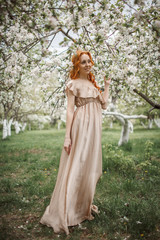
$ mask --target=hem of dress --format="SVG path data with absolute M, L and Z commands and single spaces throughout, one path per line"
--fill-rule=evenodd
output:
M 87 218 L 87 216 L 80 219 L 75 223 L 67 225 L 66 228 L 61 229 L 57 231 L 56 231 L 52 225 L 48 224 L 44 221 L 41 219 L 39 222 L 40 224 L 45 225 L 48 227 L 52 228 L 55 234 L 62 233 L 66 233 L 64 234 L 69 235 L 70 233 L 68 227 L 71 227 L 76 226 L 83 222 L 83 221 L 88 220 L 90 221 L 94 219 L 94 217 L 91 213 L 91 216 L 88 216 Z
M 89 220 L 90 221 L 94 219 L 94 216 L 92 215 L 89 217 L 85 217 L 81 219 L 75 223 L 67 225 L 69 227 L 75 226 L 81 223 L 86 220 Z
M 56 231 L 54 227 L 50 224 L 48 224 L 44 221 L 42 221 L 42 219 L 38 222 L 41 224 L 53 229 L 54 233 L 56 234 L 60 234 L 65 233 L 67 235 L 70 233 L 68 227 L 68 225 L 66 228 L 62 228 Z

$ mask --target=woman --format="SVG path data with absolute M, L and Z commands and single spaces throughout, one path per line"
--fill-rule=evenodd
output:
M 104 76 L 105 89 L 103 95 L 100 89 L 97 85 L 94 76 L 91 72 L 91 69 L 94 64 L 90 52 L 78 50 L 76 55 L 72 57 L 73 68 L 70 72 L 70 80 L 67 84 L 65 90 L 68 98 L 67 109 L 66 134 L 65 135 L 64 147 L 61 154 L 59 169 L 56 183 L 50 203 L 41 219 L 41 223 L 53 228 L 54 232 L 58 233 L 62 230 L 69 234 L 69 229 L 67 227 L 77 225 L 86 219 L 91 220 L 94 218 L 91 211 L 98 212 L 98 208 L 93 203 L 93 199 L 97 182 L 102 173 L 102 155 L 101 142 L 102 108 L 106 109 L 108 100 L 110 79 L 106 80 Z M 77 108 L 75 109 L 75 104 Z

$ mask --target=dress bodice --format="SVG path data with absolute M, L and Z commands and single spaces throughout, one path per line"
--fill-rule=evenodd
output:
M 100 103 L 100 100 L 97 98 L 90 97 L 88 98 L 75 97 L 75 103 L 76 107 L 80 107 L 85 105 L 86 104 L 90 102 L 95 102 Z
M 104 100 L 103 96 L 94 85 L 92 86 L 87 86 L 79 81 L 75 80 L 70 80 L 66 85 L 65 91 L 68 97 L 68 91 L 70 90 L 75 97 L 75 105 L 78 107 L 82 106 L 90 102 L 93 102 L 100 103 L 102 107 L 102 109 L 106 109 L 107 105 L 107 104 Z

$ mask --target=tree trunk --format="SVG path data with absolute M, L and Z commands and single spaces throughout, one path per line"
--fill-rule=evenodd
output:
M 153 124 L 153 119 L 148 119 L 148 129 L 151 129 Z
M 18 133 L 19 135 L 20 129 L 18 121 L 15 121 L 15 125 L 14 123 L 15 127 L 15 131 L 17 135 Z
M 129 140 L 129 135 L 131 127 L 132 127 L 132 129 L 133 129 L 133 124 L 127 119 L 124 118 L 120 116 L 115 115 L 116 119 L 119 120 L 122 126 L 120 140 L 119 138 L 118 146 L 120 146 L 128 142 Z M 134 131 L 132 130 L 132 132 Z
M 148 116 L 140 115 L 132 115 L 130 116 L 126 115 L 116 112 L 107 112 L 106 110 L 105 115 L 108 115 L 115 116 L 115 118 L 121 122 L 122 126 L 121 135 L 120 139 L 118 143 L 119 146 L 123 144 L 128 142 L 129 138 L 129 133 L 131 132 L 132 134 L 133 130 L 133 125 L 131 121 L 128 120 L 131 119 L 136 119 L 141 118 L 146 119 L 147 117 Z
M 62 122 L 61 120 L 58 120 L 58 130 L 60 130 Z
M 157 127 L 160 128 L 160 118 L 155 118 L 154 121 Z
M 22 131 L 24 132 L 27 125 L 26 121 L 25 123 L 22 124 Z
M 113 126 L 113 119 L 111 118 L 110 127 L 112 130 Z
M 18 123 L 20 130 L 19 131 L 23 130 L 22 129 L 22 124 L 20 123 Z
M 133 132 L 133 125 L 129 120 L 125 119 L 124 120 L 122 126 L 121 134 L 120 139 L 118 143 L 118 146 L 120 146 L 128 142 L 129 140 L 129 133 L 132 132 Z
M 148 127 L 141 121 L 142 122 L 140 122 L 143 127 L 146 128 Z
M 10 119 L 8 123 L 7 129 L 8 133 L 8 136 L 11 136 L 11 127 L 13 120 L 14 119 Z
M 38 125 L 39 130 L 45 129 L 44 128 L 44 124 L 39 122 Z
M 8 132 L 7 129 L 8 131 L 7 127 L 8 123 L 7 119 L 4 119 L 3 122 L 3 132 L 2 139 L 6 139 L 8 135 Z

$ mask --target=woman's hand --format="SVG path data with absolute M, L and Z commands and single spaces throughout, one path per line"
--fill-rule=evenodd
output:
M 71 139 L 69 138 L 65 138 L 64 144 L 64 148 L 65 150 L 68 154 L 69 155 L 71 148 Z
M 109 77 L 107 81 L 105 76 L 104 75 L 104 80 L 105 88 L 109 86 L 111 81 L 111 77 L 110 79 Z

